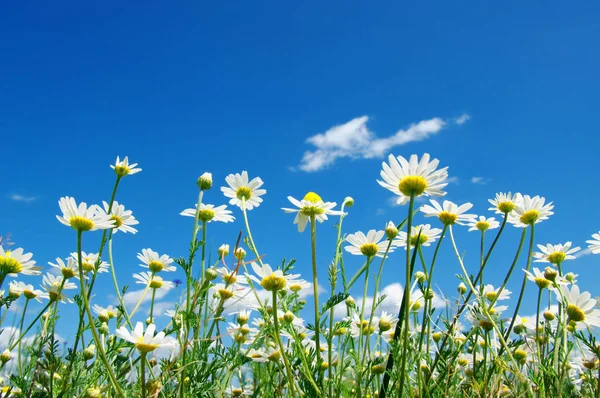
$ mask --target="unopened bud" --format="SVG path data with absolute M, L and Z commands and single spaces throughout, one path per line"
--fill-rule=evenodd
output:
M 198 177 L 197 184 L 199 188 L 199 189 L 203 191 L 211 189 L 213 183 L 212 180 L 212 174 L 207 172 Z
M 467 288 L 465 284 L 461 282 L 458 286 L 457 289 L 457 290 L 459 293 L 459 294 L 463 295 L 467 292 Z
M 243 248 L 239 247 L 235 250 L 234 255 L 234 256 L 237 260 L 242 261 L 246 256 L 246 252 Z
M 425 273 L 420 271 L 417 271 L 414 276 L 414 277 L 416 281 L 421 283 L 425 282 L 427 278 Z
M 574 283 L 576 277 L 574 273 L 570 272 L 565 275 L 565 279 L 571 283 Z
M 230 246 L 227 244 L 222 244 L 218 249 L 219 258 L 222 258 L 228 255 L 230 251 Z
M 108 335 L 109 331 L 109 328 L 107 323 L 105 322 L 103 322 L 98 330 L 100 334 L 107 335 Z
M 545 311 L 543 314 L 544 319 L 546 319 L 548 321 L 553 321 L 555 318 L 555 314 L 550 311 Z
M 295 319 L 295 315 L 290 311 L 288 310 L 283 316 L 283 320 L 288 323 L 290 323 Z
M 352 207 L 354 204 L 354 200 L 353 198 L 348 196 L 348 197 L 345 198 L 343 203 L 345 207 Z
M 544 277 L 548 280 L 552 282 L 555 281 L 556 277 L 558 274 L 558 272 L 554 269 L 550 267 L 546 267 L 544 271 Z
M 83 356 L 85 360 L 89 360 L 95 357 L 96 348 L 95 345 L 92 344 L 85 349 L 83 351 Z
M 211 281 L 217 278 L 218 274 L 216 270 L 212 268 L 208 268 L 205 272 L 205 278 L 209 281 Z
M 12 357 L 12 356 L 9 350 L 7 349 L 5 349 L 0 355 L 0 361 L 4 364 L 9 361 Z
M 395 225 L 390 220 L 386 226 L 385 231 L 386 235 L 389 240 L 393 240 L 398 234 L 398 230 Z

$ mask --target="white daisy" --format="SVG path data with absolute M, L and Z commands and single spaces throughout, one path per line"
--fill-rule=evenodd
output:
M 369 230 L 366 236 L 360 231 L 354 234 L 349 234 L 345 240 L 351 245 L 345 246 L 345 250 L 354 255 L 364 255 L 367 257 L 374 257 L 372 256 L 382 257 L 386 250 L 389 244 L 387 239 L 385 239 L 385 231 Z M 390 248 L 389 252 L 393 252 L 393 248 Z
M 506 300 L 510 299 L 511 291 L 507 289 L 503 289 L 500 293 L 500 288 L 495 289 L 493 285 L 489 284 L 485 285 L 483 290 L 482 295 L 491 302 Z
M 69 298 L 64 295 L 64 290 L 78 289 L 74 283 L 65 280 L 63 285 L 63 281 L 65 279 L 61 276 L 55 276 L 49 273 L 43 275 L 41 287 L 45 290 L 49 297 L 50 301 L 58 301 L 72 303 L 73 301 Z
M 235 219 L 231 214 L 233 213 L 229 210 L 226 210 L 227 205 L 223 205 L 216 207 L 211 204 L 207 204 L 201 203 L 199 207 L 198 216 L 198 220 L 205 222 L 217 221 L 226 223 L 234 221 Z M 196 204 L 196 208 L 192 208 L 186 209 L 179 214 L 183 216 L 195 217 L 198 206 Z
M 301 275 L 298 274 L 290 274 L 284 275 L 282 271 L 278 269 L 274 271 L 268 264 L 263 264 L 260 267 L 257 263 L 253 262 L 251 264 L 253 271 L 261 278 L 259 279 L 253 275 L 246 275 L 261 285 L 266 291 L 275 291 L 284 289 Z
M 411 195 L 416 197 L 421 195 L 432 196 L 443 196 L 447 193 L 441 190 L 447 185 L 447 167 L 437 170 L 436 169 L 439 163 L 438 159 L 430 160 L 430 155 L 425 153 L 419 162 L 417 155 L 411 155 L 409 162 L 401 156 L 396 157 L 390 154 L 388 158 L 389 165 L 383 162 L 380 174 L 383 181 L 377 181 L 381 186 L 389 190 L 400 197 L 396 200 L 398 204 L 407 204 Z
M 143 170 L 140 168 L 136 168 L 137 163 L 130 164 L 127 155 L 121 162 L 118 155 L 115 164 L 110 166 L 115 172 L 119 177 L 123 177 L 127 175 L 133 175 Z
M 221 190 L 226 197 L 230 198 L 230 204 L 242 208 L 242 199 L 246 200 L 245 201 L 246 210 L 251 210 L 254 208 L 259 206 L 262 201 L 261 195 L 267 194 L 265 189 L 258 189 L 264 184 L 261 178 L 257 177 L 249 181 L 247 170 L 242 172 L 241 174 L 230 174 L 225 179 L 229 187 L 221 187 Z
M 547 288 L 550 290 L 554 290 L 554 285 L 566 285 L 569 283 L 562 277 L 558 276 L 556 271 L 551 273 L 541 272 L 538 268 L 534 267 L 532 272 L 525 270 L 523 271 L 526 273 L 528 280 L 534 282 L 538 287 L 542 289 Z M 549 271 L 553 268 L 548 267 Z
M 246 354 L 246 356 L 255 362 L 264 363 L 268 361 L 279 362 L 281 358 L 281 354 L 280 351 L 268 346 L 266 350 L 262 348 L 256 349 L 250 349 Z
M 468 226 L 470 227 L 468 231 L 474 231 L 478 230 L 482 232 L 489 230 L 498 228 L 501 224 L 493 218 L 495 217 L 487 218 L 484 216 L 479 216 L 479 219 L 473 219 L 469 221 Z
M 88 253 L 81 251 L 82 259 L 82 265 L 83 271 L 87 273 L 96 270 L 97 273 L 104 273 L 109 271 L 109 265 L 107 262 L 98 260 L 99 256 L 98 253 Z M 78 252 L 72 252 L 71 257 L 78 263 Z
M 431 228 L 430 224 L 423 224 L 425 225 L 414 226 L 412 227 L 411 236 L 411 247 L 415 247 L 417 243 L 417 237 L 419 240 L 419 246 L 429 246 L 439 238 L 443 230 L 436 228 Z M 407 235 L 406 231 L 400 231 L 398 237 L 394 239 L 393 244 L 398 247 L 406 247 Z
M 545 204 L 545 198 L 538 196 L 531 197 L 528 195 L 524 195 L 521 200 L 514 209 L 514 210 L 511 214 L 510 212 L 508 221 L 512 223 L 514 226 L 524 228 L 548 219 L 550 215 L 555 214 L 551 211 L 554 207 L 552 202 Z
M 137 274 L 133 274 L 133 278 L 137 279 L 136 283 L 148 286 L 153 289 L 165 288 L 169 289 L 175 286 L 171 281 L 164 281 L 163 278 L 157 275 L 154 275 L 150 272 L 141 272 Z
M 144 263 L 139 265 L 145 268 L 149 268 L 152 272 L 156 273 L 162 271 L 168 272 L 172 272 L 176 270 L 176 267 L 172 265 L 174 262 L 167 254 L 160 255 L 156 252 L 148 248 L 149 249 L 142 249 L 142 253 L 138 253 L 137 258 Z
M 350 333 L 352 337 L 356 338 L 360 336 L 368 336 L 376 332 L 379 321 L 378 317 L 374 316 L 369 327 L 369 319 L 361 319 L 359 313 L 354 313 L 352 317 L 352 321 L 350 325 Z
M 585 242 L 589 244 L 589 248 L 593 254 L 600 254 L 600 232 L 592 235 L 593 240 L 589 240 Z
M 522 200 L 522 195 L 519 193 L 515 193 L 514 195 L 510 192 L 506 193 L 497 193 L 494 199 L 487 199 L 493 206 L 487 210 L 493 211 L 497 214 L 511 213 Z
M 32 284 L 26 284 L 21 281 L 10 281 L 10 291 L 18 292 L 18 294 L 22 294 L 28 299 L 34 299 L 41 303 L 41 299 L 48 299 L 48 294 L 39 289 L 35 289 Z
M 459 206 L 452 202 L 447 200 L 443 201 L 443 205 L 441 205 L 435 200 L 431 199 L 430 202 L 433 206 L 427 205 L 420 206 L 420 211 L 427 217 L 435 216 L 445 225 L 451 225 L 455 224 L 464 225 L 477 217 L 475 214 L 463 214 L 467 211 L 471 209 L 473 205 L 469 202 Z
M 59 270 L 64 278 L 67 279 L 75 277 L 75 278 L 79 279 L 79 275 L 78 270 L 79 272 L 78 262 L 73 257 L 69 257 L 66 264 L 61 258 L 56 258 L 56 263 L 48 262 L 49 265 Z
M 0 245 L 0 276 L 8 275 L 14 277 L 18 274 L 31 275 L 40 275 L 42 267 L 35 266 L 36 262 L 32 259 L 32 253 L 25 253 L 21 247 L 14 250 L 6 250 Z
M 394 329 L 398 320 L 397 316 L 390 314 L 383 310 L 379 318 L 378 327 L 380 333 L 383 333 L 388 331 Z
M 139 224 L 139 223 L 132 214 L 132 210 L 125 210 L 124 205 L 120 204 L 116 201 L 114 201 L 109 213 L 109 204 L 105 201 L 103 201 L 104 211 L 108 214 L 110 219 L 114 221 L 115 225 L 113 232 L 121 231 L 135 234 L 138 231 L 130 226 Z
M 108 320 L 116 317 L 117 315 L 118 310 L 114 307 L 110 305 L 106 307 L 102 307 L 96 304 L 92 305 L 92 309 L 102 320 L 104 322 L 108 321 Z
M 148 325 L 145 332 L 142 322 L 137 322 L 137 323 L 133 331 L 131 332 L 124 326 L 116 330 L 116 335 L 120 338 L 133 344 L 137 350 L 143 353 L 149 353 L 160 347 L 173 347 L 174 343 L 172 339 L 165 336 L 165 332 L 160 332 L 155 335 L 156 326 L 153 323 Z
M 569 291 L 569 286 L 560 286 L 560 295 L 557 291 L 557 300 L 563 304 L 566 308 L 566 312 L 568 316 L 568 322 L 576 322 L 577 329 L 581 329 L 585 326 L 593 326 L 600 327 L 600 310 L 595 307 L 596 303 L 596 300 L 591 298 L 591 296 L 589 292 L 580 293 L 580 289 L 577 285 L 573 285 Z
M 342 215 L 341 211 L 331 210 L 336 206 L 336 202 L 323 202 L 320 196 L 313 192 L 310 192 L 305 195 L 304 199 L 300 201 L 288 195 L 288 199 L 296 208 L 281 208 L 287 213 L 297 213 L 293 223 L 298 225 L 298 231 L 303 232 L 307 224 L 313 215 L 317 221 L 321 223 L 328 219 L 327 215 Z
M 571 260 L 577 258 L 572 255 L 580 250 L 580 247 L 571 248 L 572 242 L 567 242 L 564 244 L 556 244 L 558 245 L 547 244 L 546 246 L 542 245 L 537 245 L 541 252 L 534 253 L 534 257 L 536 258 L 535 262 L 548 262 L 556 265 L 561 263 L 566 260 Z
M 64 216 L 56 216 L 59 221 L 63 224 L 71 227 L 78 231 L 92 231 L 100 229 L 107 229 L 115 227 L 115 221 L 110 219 L 110 217 L 96 205 L 89 206 L 84 202 L 77 205 L 73 197 L 62 197 L 59 201 L 59 206 Z

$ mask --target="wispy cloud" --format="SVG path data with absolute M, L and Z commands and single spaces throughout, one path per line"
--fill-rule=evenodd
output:
M 482 185 L 487 183 L 489 180 L 483 177 L 477 176 L 473 176 L 475 177 L 471 177 L 471 182 L 474 184 L 478 184 Z
M 369 116 L 361 116 L 343 124 L 334 126 L 323 133 L 317 134 L 308 138 L 307 143 L 313 145 L 316 149 L 307 151 L 303 155 L 299 169 L 306 172 L 316 172 L 334 164 L 340 158 L 363 159 L 384 157 L 394 147 L 423 140 L 440 132 L 449 123 L 438 117 L 421 121 L 411 124 L 408 128 L 399 130 L 394 134 L 388 137 L 380 138 L 368 128 L 367 124 L 369 120 Z M 468 115 L 464 115 L 450 122 L 464 124 L 468 119 Z
M 465 113 L 454 119 L 455 123 L 459 125 L 463 125 L 464 124 L 471 119 L 471 117 L 470 115 Z
M 575 257 L 578 258 L 591 254 L 592 254 L 591 248 L 588 247 L 588 248 L 582 250 L 574 254 Z
M 17 194 L 11 194 L 10 197 L 11 200 L 16 201 L 27 203 L 29 203 L 34 201 L 38 198 L 34 196 L 28 196 Z
M 152 299 L 152 293 L 149 288 L 144 296 L 144 289 L 139 289 L 141 290 L 127 291 L 123 297 L 123 301 L 126 307 L 131 307 L 129 310 L 133 309 L 133 305 L 134 307 L 141 298 L 142 300 L 142 304 L 150 302 Z M 168 294 L 171 288 L 163 287 L 156 290 L 155 297 L 155 301 L 161 300 L 163 298 Z

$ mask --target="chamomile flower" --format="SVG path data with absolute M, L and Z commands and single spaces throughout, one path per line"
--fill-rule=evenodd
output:
M 570 290 L 568 286 L 559 286 L 560 294 L 557 293 L 557 300 L 565 307 L 569 322 L 576 322 L 576 329 L 581 329 L 585 326 L 591 326 L 600 327 L 600 310 L 595 307 L 597 301 L 591 298 L 590 292 L 585 292 L 581 293 L 579 288 L 577 285 L 573 285 Z
M 139 224 L 139 223 L 132 214 L 132 210 L 125 210 L 124 205 L 120 204 L 116 201 L 113 202 L 112 207 L 105 201 L 103 201 L 103 206 L 105 212 L 114 223 L 113 233 L 120 231 L 133 234 L 137 233 L 137 229 L 130 226 Z
M 166 254 L 160 255 L 156 252 L 148 248 L 149 249 L 142 249 L 142 253 L 138 253 L 137 258 L 144 264 L 140 264 L 141 267 L 148 268 L 151 272 L 157 273 L 163 271 L 168 272 L 172 272 L 176 270 L 176 267 L 172 265 L 174 261 Z
M 73 301 L 69 298 L 64 295 L 64 290 L 77 289 L 77 285 L 64 279 L 62 276 L 56 276 L 48 273 L 43 276 L 42 281 L 41 287 L 45 290 L 49 297 L 50 301 L 58 301 L 72 303 Z
M 436 228 L 431 228 L 430 224 L 425 224 L 423 225 L 413 226 L 411 232 L 410 241 L 411 247 L 416 247 L 417 242 L 421 246 L 429 246 L 439 238 L 443 230 Z M 406 247 L 407 241 L 407 233 L 404 231 L 400 231 L 398 237 L 394 239 L 393 244 L 398 247 Z
M 515 318 L 515 320 L 513 328 L 513 332 L 517 334 L 522 334 L 523 332 L 536 330 L 535 329 L 535 319 L 526 318 L 518 315 Z
M 305 280 L 301 279 L 297 279 L 290 282 L 288 286 L 288 287 L 291 292 L 300 294 L 301 290 L 311 289 L 313 285 L 313 284 Z
M 186 209 L 179 214 L 185 216 L 194 217 L 194 219 L 196 215 L 196 211 L 198 208 L 198 217 L 199 221 L 206 222 L 210 222 L 215 221 L 222 222 L 226 223 L 234 221 L 235 218 L 231 215 L 233 213 L 229 210 L 226 210 L 227 205 L 223 205 L 215 207 L 214 205 L 201 203 L 199 207 L 196 204 L 196 208 L 192 208 Z
M 21 247 L 14 250 L 6 250 L 0 245 L 0 275 L 7 275 L 15 277 L 19 274 L 30 275 L 40 275 L 42 267 L 35 266 L 36 262 L 32 259 L 32 253 L 25 253 Z
M 345 240 L 351 245 L 345 246 L 345 250 L 350 253 L 356 255 L 363 255 L 369 258 L 375 256 L 382 257 L 389 245 L 387 238 L 385 238 L 385 231 L 369 230 L 366 236 L 360 231 L 354 234 L 349 234 Z M 393 247 L 390 247 L 389 252 L 393 252 Z
M 382 311 L 382 312 L 379 318 L 378 325 L 377 325 L 380 333 L 383 333 L 393 329 L 398 321 L 398 319 L 395 315 L 387 313 L 386 311 Z
M 163 280 L 163 278 L 157 275 L 154 275 L 150 272 L 141 272 L 137 274 L 133 274 L 133 277 L 137 280 L 136 283 L 146 285 L 153 289 L 165 288 L 169 289 L 175 286 L 172 282 Z
M 51 262 L 47 263 L 52 267 L 57 268 L 65 279 L 69 279 L 75 277 L 79 280 L 78 266 L 78 262 L 72 257 L 68 257 L 66 263 L 60 258 L 56 258 L 56 264 Z
M 580 247 L 571 248 L 572 244 L 571 242 L 567 242 L 563 245 L 564 244 L 551 245 L 553 244 L 541 245 L 537 245 L 541 252 L 534 252 L 535 262 L 548 262 L 555 265 L 560 264 L 566 260 L 570 260 L 575 259 L 574 253 L 578 252 L 580 249 Z
M 297 208 L 281 208 L 287 213 L 297 213 L 293 223 L 298 225 L 298 231 L 303 232 L 307 224 L 314 215 L 316 221 L 321 223 L 328 219 L 327 215 L 342 215 L 341 211 L 332 210 L 337 205 L 336 202 L 324 202 L 319 195 L 313 192 L 310 192 L 305 195 L 304 199 L 300 201 L 288 195 L 288 200 Z
M 109 166 L 114 170 L 118 177 L 123 177 L 127 175 L 133 175 L 143 170 L 140 168 L 136 168 L 137 163 L 130 164 L 127 156 L 121 161 L 118 155 L 116 159 L 115 165 Z
M 32 284 L 26 284 L 21 281 L 10 281 L 10 291 L 13 291 L 23 295 L 29 300 L 34 299 L 41 303 L 42 299 L 48 299 L 48 294 L 39 289 L 35 289 Z
M 352 337 L 356 338 L 360 336 L 368 336 L 374 333 L 377 329 L 379 321 L 379 318 L 375 316 L 373 318 L 370 327 L 368 316 L 366 319 L 362 319 L 358 313 L 354 313 L 352 317 L 352 321 L 350 325 L 350 333 Z
M 515 193 L 514 195 L 510 192 L 506 193 L 497 193 L 494 199 L 487 199 L 493 206 L 487 210 L 493 211 L 497 214 L 503 214 L 510 213 L 521 203 L 522 199 L 522 195 L 519 193 Z
M 589 248 L 593 254 L 600 254 L 600 232 L 592 235 L 592 239 L 585 242 L 589 244 Z
M 511 291 L 507 289 L 500 290 L 500 288 L 496 289 L 493 285 L 489 284 L 484 286 L 482 294 L 485 298 L 491 302 L 506 300 L 510 299 Z
M 427 205 L 420 206 L 420 211 L 427 217 L 435 216 L 445 225 L 451 225 L 455 224 L 464 225 L 477 217 L 475 214 L 465 214 L 465 212 L 471 209 L 473 205 L 470 203 L 466 203 L 459 206 L 452 202 L 447 200 L 446 199 L 441 206 L 436 200 L 431 199 L 430 202 L 433 206 Z
M 70 226 L 74 229 L 81 232 L 86 231 L 92 231 L 100 229 L 107 229 L 114 228 L 115 222 L 103 211 L 96 205 L 88 206 L 84 201 L 77 205 L 74 198 L 70 197 L 62 197 L 59 201 L 59 206 L 63 214 L 62 216 L 56 216 L 59 221 L 66 226 Z
M 267 194 L 265 189 L 258 189 L 263 185 L 263 181 L 259 176 L 249 181 L 247 170 L 242 172 L 241 174 L 230 174 L 225 179 L 229 187 L 222 187 L 221 190 L 226 197 L 230 198 L 229 204 L 242 208 L 243 203 L 245 203 L 246 210 L 251 210 L 254 208 L 259 206 L 262 201 L 261 195 Z
M 388 158 L 389 165 L 383 161 L 380 175 L 383 181 L 377 181 L 381 186 L 389 190 L 400 197 L 396 200 L 398 204 L 405 204 L 409 202 L 410 196 L 416 197 L 421 195 L 432 196 L 444 196 L 446 193 L 442 190 L 447 184 L 447 167 L 437 170 L 436 169 L 439 163 L 438 159 L 430 160 L 430 155 L 426 153 L 422 156 L 420 162 L 417 156 L 413 154 L 408 161 L 401 156 L 396 157 L 390 154 Z
M 171 338 L 166 337 L 164 332 L 160 332 L 155 335 L 156 326 L 152 323 L 148 325 L 145 332 L 142 322 L 137 322 L 135 328 L 131 332 L 124 326 L 116 330 L 116 335 L 120 338 L 134 344 L 135 348 L 142 353 L 148 353 L 153 351 L 160 347 L 173 347 L 174 343 Z
M 104 273 L 109 271 L 109 265 L 107 262 L 98 260 L 99 256 L 98 253 L 91 253 L 81 252 L 82 258 L 82 267 L 84 272 L 86 273 L 94 271 L 98 273 Z M 78 252 L 72 252 L 71 257 L 78 263 Z
M 253 271 L 261 278 L 259 279 L 253 275 L 247 275 L 253 280 L 260 284 L 266 291 L 275 291 L 285 289 L 287 285 L 299 277 L 301 275 L 295 274 L 284 275 L 282 271 L 278 269 L 274 271 L 268 264 L 263 264 L 260 267 L 257 263 L 253 262 L 251 264 Z
M 102 322 L 106 322 L 110 319 L 115 318 L 117 315 L 117 309 L 111 305 L 107 307 L 102 307 L 96 304 L 92 306 L 92 310 L 98 315 L 98 317 Z
M 554 207 L 552 202 L 546 204 L 544 197 L 537 196 L 531 197 L 528 195 L 524 195 L 521 200 L 514 209 L 514 210 L 511 214 L 510 212 L 508 221 L 517 227 L 524 228 L 538 223 L 549 218 L 550 215 L 555 214 L 551 211 Z
M 489 230 L 498 228 L 501 224 L 493 217 L 487 218 L 484 216 L 479 216 L 479 219 L 473 219 L 469 221 L 467 225 L 470 227 L 468 231 L 474 231 L 478 230 L 482 232 Z

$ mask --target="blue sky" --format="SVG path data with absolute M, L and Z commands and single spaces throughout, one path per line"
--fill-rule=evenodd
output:
M 108 199 L 114 176 L 108 166 L 119 154 L 139 163 L 144 172 L 124 180 L 116 199 L 132 209 L 140 222 L 138 235 L 117 235 L 115 253 L 120 283 L 132 283 L 131 273 L 140 271 L 135 254 L 146 247 L 174 256 L 185 255 L 191 230 L 190 219 L 177 215 L 196 201 L 195 179 L 206 170 L 213 173 L 216 188 L 224 184 L 225 175 L 244 170 L 265 180 L 265 203 L 249 214 L 257 245 L 273 265 L 285 257 L 298 259 L 299 270 L 308 277 L 310 248 L 309 233 L 299 234 L 280 208 L 288 205 L 286 196 L 302 197 L 308 191 L 316 191 L 326 200 L 340 202 L 351 194 L 357 201 L 345 223 L 345 232 L 383 228 L 386 221 L 404 219 L 407 208 L 390 206 L 390 194 L 376 184 L 382 159 L 373 142 L 383 145 L 383 151 L 405 156 L 427 152 L 440 159 L 455 181 L 448 188 L 448 200 L 474 203 L 476 214 L 487 214 L 487 199 L 501 191 L 518 191 L 554 200 L 556 214 L 537 228 L 537 243 L 560 243 L 570 240 L 581 246 L 600 226 L 597 207 L 597 94 L 600 90 L 598 3 L 476 2 L 459 6 L 451 3 L 367 4 L 363 2 L 230 2 L 226 4 L 186 2 L 174 6 L 163 2 L 104 2 L 100 5 L 69 1 L 54 3 L 7 2 L 0 13 L 0 53 L 0 127 L 4 179 L 1 190 L 0 234 L 8 233 L 41 264 L 74 251 L 75 233 L 56 221 L 59 197 L 69 195 L 92 204 Z M 512 258 L 519 231 L 512 229 L 505 235 L 485 277 L 497 286 Z M 442 289 L 453 295 L 459 266 L 446 244 L 435 277 Z M 211 245 L 233 244 L 244 223 L 237 208 L 235 224 L 210 225 Z M 580 286 L 591 291 L 598 273 L 595 256 L 584 256 L 566 267 L 580 274 Z M 322 280 L 333 249 L 334 221 L 319 225 L 319 258 Z M 462 231 L 456 236 L 468 259 L 477 259 L 477 237 Z M 392 256 L 386 267 L 386 281 L 400 281 L 401 256 Z M 320 167 L 303 162 L 304 153 L 320 149 L 329 163 Z M 84 249 L 96 251 L 100 233 L 85 235 Z M 208 203 L 227 203 L 217 188 L 205 197 Z M 342 125 L 340 136 L 308 139 Z M 109 277 L 98 288 L 99 296 L 112 294 Z M 417 135 L 411 125 L 426 121 L 418 141 L 407 142 Z M 346 257 L 349 269 L 356 269 L 362 260 Z M 174 301 L 177 293 L 172 291 L 163 301 Z M 71 332 L 63 326 L 58 332 L 66 336 Z

